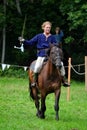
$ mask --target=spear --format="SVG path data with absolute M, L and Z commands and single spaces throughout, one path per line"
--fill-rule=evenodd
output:
M 22 30 L 21 37 L 25 36 L 24 35 L 25 28 L 26 20 L 26 14 L 25 17 Z

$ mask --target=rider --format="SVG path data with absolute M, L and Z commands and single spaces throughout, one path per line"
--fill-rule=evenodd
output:
M 26 40 L 21 37 L 19 37 L 19 40 L 23 42 L 25 44 L 31 45 L 35 45 L 36 43 L 37 49 L 37 58 L 34 70 L 34 77 L 33 75 L 34 83 L 33 81 L 32 86 L 35 86 L 36 85 L 37 75 L 41 68 L 43 64 L 44 60 L 47 55 L 47 51 L 48 51 L 50 47 L 50 43 L 54 45 L 55 45 L 56 41 L 54 36 L 50 33 L 52 24 L 50 23 L 52 22 L 47 21 L 43 23 L 41 27 L 42 27 L 43 31 L 43 33 L 38 34 L 31 39 L 30 40 Z

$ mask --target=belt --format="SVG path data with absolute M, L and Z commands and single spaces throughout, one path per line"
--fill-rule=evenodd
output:
M 37 48 L 37 53 L 38 53 L 42 50 L 44 50 L 47 55 L 48 53 L 50 49 L 51 48 L 39 48 L 38 50 Z
M 50 48 L 39 48 L 36 50 L 40 51 L 41 50 L 46 50 Z

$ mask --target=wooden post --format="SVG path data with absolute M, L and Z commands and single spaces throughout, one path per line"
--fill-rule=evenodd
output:
M 87 56 L 85 56 L 85 89 L 87 92 Z
M 70 84 L 71 72 L 71 58 L 69 58 L 68 63 L 68 83 Z M 67 101 L 71 100 L 70 99 L 70 87 L 67 87 Z

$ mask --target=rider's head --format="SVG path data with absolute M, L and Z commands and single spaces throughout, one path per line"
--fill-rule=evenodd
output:
M 52 24 L 50 23 L 52 22 L 47 21 L 43 23 L 42 26 L 41 26 L 44 31 L 45 34 L 49 34 L 51 29 Z

